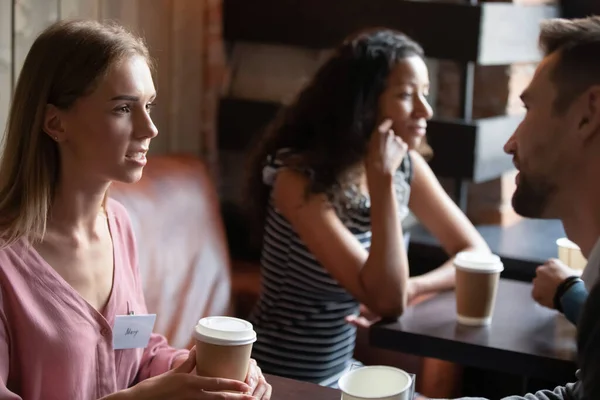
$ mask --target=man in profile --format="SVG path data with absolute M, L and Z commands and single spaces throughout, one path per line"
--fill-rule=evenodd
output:
M 600 286 L 597 281 L 600 270 L 600 16 L 581 19 L 554 19 L 544 22 L 541 27 L 540 45 L 545 54 L 530 84 L 521 97 L 527 112 L 523 120 L 505 146 L 505 151 L 513 156 L 514 163 L 519 172 L 516 178 L 517 188 L 513 197 L 513 208 L 522 216 L 533 218 L 561 218 L 568 237 L 577 244 L 588 259 L 584 279 L 589 292 L 578 322 L 578 362 L 577 381 L 554 389 L 521 396 L 511 396 L 506 399 L 549 400 L 567 399 L 580 400 L 600 400 Z

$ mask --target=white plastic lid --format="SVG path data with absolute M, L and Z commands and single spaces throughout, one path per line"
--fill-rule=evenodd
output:
M 256 342 L 256 334 L 253 329 L 253 325 L 249 322 L 241 319 L 223 316 L 216 316 L 214 317 L 207 317 L 200 320 L 195 328 L 194 337 L 198 340 L 211 344 L 225 346 L 234 346 L 250 344 Z
M 567 248 L 575 250 L 580 250 L 579 246 L 567 238 L 560 238 L 556 240 L 556 242 L 557 246 L 565 248 Z
M 464 251 L 457 254 L 454 260 L 454 264 L 456 268 L 468 271 L 483 273 L 495 273 L 503 271 L 504 267 L 500 257 L 494 254 L 478 251 Z

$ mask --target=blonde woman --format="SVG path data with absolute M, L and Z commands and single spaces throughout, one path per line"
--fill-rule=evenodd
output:
M 156 96 L 148 51 L 143 41 L 117 26 L 88 21 L 57 22 L 38 37 L 26 58 L 16 89 L 6 132 L 0 178 L 0 399 L 42 399 L 269 399 L 271 390 L 255 363 L 251 363 L 247 382 L 197 377 L 194 373 L 195 352 L 170 348 L 164 337 L 152 333 L 146 318 L 147 312 L 138 271 L 135 240 L 129 218 L 123 206 L 106 196 L 111 181 L 136 182 L 141 178 L 149 145 L 158 132 L 149 115 Z M 149 340 L 132 343 L 123 338 L 124 316 L 134 317 Z

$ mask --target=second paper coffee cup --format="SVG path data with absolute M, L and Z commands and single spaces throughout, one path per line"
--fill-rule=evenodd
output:
M 454 265 L 456 269 L 456 301 L 457 321 L 462 324 L 476 326 L 491 324 L 496 297 L 500 274 L 504 268 L 499 256 L 493 254 L 474 251 L 466 251 L 457 254 L 454 260 Z
M 225 378 L 244 381 L 247 374 L 253 344 L 256 340 L 256 334 L 251 323 L 241 319 L 223 316 L 215 316 L 201 319 L 195 327 L 194 335 L 196 342 L 196 371 L 199 376 Z

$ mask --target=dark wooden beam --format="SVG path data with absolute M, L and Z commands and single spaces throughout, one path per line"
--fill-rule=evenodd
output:
M 225 150 L 242 151 L 247 149 L 270 122 L 281 107 L 280 103 L 258 101 L 230 98 L 223 98 L 220 102 L 218 117 L 218 141 L 219 148 Z
M 224 34 L 227 41 L 242 41 L 289 45 L 320 49 L 335 47 L 348 35 L 360 29 L 377 26 L 385 26 L 403 31 L 422 44 L 428 57 L 454 60 L 464 62 L 472 61 L 482 64 L 509 64 L 515 62 L 537 61 L 540 56 L 537 46 L 538 27 L 541 20 L 556 16 L 558 12 L 556 6 L 521 6 L 512 4 L 484 3 L 477 5 L 444 3 L 439 1 L 390 0 L 224 0 Z
M 429 122 L 427 138 L 435 154 L 430 164 L 434 172 L 439 176 L 465 179 L 476 182 L 485 181 L 499 177 L 503 173 L 513 168 L 511 158 L 503 153 L 503 146 L 522 118 L 510 116 L 484 119 L 469 123 L 458 120 L 433 120 Z M 219 112 L 219 145 L 222 150 L 245 151 L 262 132 L 282 106 L 277 103 L 228 98 L 221 100 Z
M 584 0 L 560 0 L 561 12 L 561 17 L 566 18 L 583 18 L 592 15 L 600 15 L 600 2 L 596 1 Z

